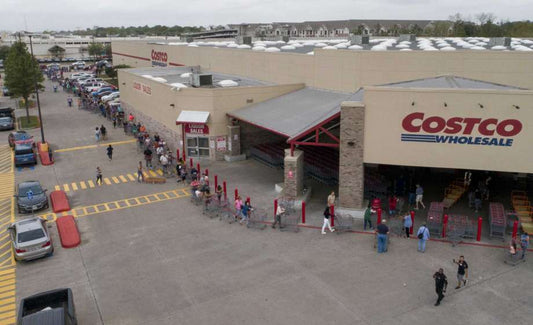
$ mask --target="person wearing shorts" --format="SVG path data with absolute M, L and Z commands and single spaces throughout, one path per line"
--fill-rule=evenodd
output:
M 460 256 L 458 260 L 453 259 L 453 263 L 457 264 L 458 266 L 457 276 L 458 284 L 455 289 L 460 289 L 461 285 L 466 286 L 467 281 L 466 278 L 468 278 L 468 265 L 466 261 L 464 260 L 464 256 Z
M 422 208 L 425 209 L 425 206 L 423 202 L 423 195 L 424 191 L 422 187 L 418 184 L 416 186 L 416 205 L 415 209 L 418 210 L 419 208 L 419 204 L 422 205 Z

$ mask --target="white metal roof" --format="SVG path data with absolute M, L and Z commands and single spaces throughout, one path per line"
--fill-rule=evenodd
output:
M 187 123 L 199 123 L 204 124 L 207 122 L 210 113 L 206 111 L 190 111 L 182 110 L 176 121 L 176 124 Z

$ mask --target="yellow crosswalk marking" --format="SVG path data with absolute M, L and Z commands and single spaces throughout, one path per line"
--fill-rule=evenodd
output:
M 71 186 L 73 190 L 73 191 L 77 191 L 78 189 L 78 188 L 77 184 L 73 182 L 71 185 Z
M 0 293 L 0 299 L 11 297 L 14 297 L 15 295 L 15 291 L 7 291 L 9 292 Z
M 10 304 L 4 306 L 0 306 L 0 313 L 3 313 L 7 311 L 15 310 L 16 306 L 16 304 L 14 303 Z M 0 314 L 0 317 L 4 316 Z
M 15 279 L 11 279 L 4 281 L 0 282 L 0 287 L 5 287 L 3 286 L 11 285 L 15 284 Z
M 15 270 L 13 269 L 9 269 L 5 270 L 1 270 L 0 272 L 0 276 L 1 276 L 9 274 L 14 274 L 15 272 Z
M 111 178 L 115 184 L 119 184 L 120 182 L 118 178 L 114 176 L 111 177 Z
M 59 185 L 55 185 L 55 190 L 57 191 L 61 190 L 61 187 Z
M 163 173 L 161 169 L 159 169 L 156 171 L 157 173 L 158 174 L 161 176 L 163 175 Z
M 14 304 L 16 301 L 14 297 L 10 298 L 2 299 L 0 299 L 0 305 L 4 305 L 12 303 Z
M 83 189 L 87 189 L 87 186 L 85 182 L 84 181 L 80 181 L 80 187 Z
M 9 286 L 3 287 L 0 288 L 0 292 L 14 291 L 15 290 L 15 286 L 13 285 Z
M 15 274 L 11 274 L 4 276 L 0 277 L 0 281 L 3 281 L 15 278 Z
M 121 181 L 125 183 L 129 181 L 122 175 L 119 176 L 119 177 Z
M 65 192 L 69 192 L 70 191 L 69 186 L 68 184 L 65 184 L 64 183 L 63 188 Z
M 8 325 L 15 324 L 16 322 L 16 318 L 14 317 L 10 317 L 5 319 L 0 320 L 0 325 Z
M 149 171 L 149 172 L 151 176 L 155 177 L 159 176 L 152 170 Z
M 95 186 L 94 182 L 91 180 L 89 180 L 87 181 L 90 188 L 94 188 Z
M 109 178 L 105 178 L 103 179 L 105 184 L 107 185 L 111 185 L 111 180 L 110 182 Z
M 0 319 L 1 317 L 3 321 L 6 318 L 11 317 L 15 317 L 16 315 L 16 313 L 14 309 L 13 311 L 5 312 L 1 314 L 0 315 Z M 8 322 L 7 324 L 9 324 Z
M 130 181 L 135 181 L 136 179 L 132 174 L 128 174 L 126 175 Z

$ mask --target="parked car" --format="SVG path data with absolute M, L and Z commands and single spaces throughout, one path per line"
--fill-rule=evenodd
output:
M 108 95 L 104 96 L 101 97 L 101 98 L 104 103 L 115 99 L 120 97 L 120 92 L 116 91 Z
M 11 117 L 0 117 L 0 130 L 11 130 L 15 128 L 15 126 L 14 119 Z
M 26 181 L 18 184 L 17 188 L 17 192 L 15 196 L 17 200 L 17 208 L 19 213 L 31 213 L 39 210 L 48 208 L 49 204 L 48 198 L 46 194 L 47 190 L 43 189 L 39 181 Z M 31 190 L 31 196 L 27 194 Z
M 14 163 L 16 167 L 23 165 L 29 165 L 27 164 L 37 165 L 37 157 L 33 145 L 28 143 L 22 144 L 15 144 L 14 151 Z
M 92 78 L 92 77 L 90 78 L 81 80 L 80 79 L 78 83 L 82 86 L 88 83 L 104 82 L 103 81 L 103 79 L 99 78 Z
M 9 233 L 11 238 L 12 248 L 14 252 L 14 258 L 18 261 L 26 261 L 52 255 L 54 250 L 51 238 L 47 228 L 45 219 L 38 217 L 32 217 L 13 222 L 8 228 Z
M 17 324 L 30 325 L 78 325 L 77 321 L 72 291 L 69 287 L 62 289 L 57 289 L 37 294 L 29 297 L 23 298 L 20 302 L 17 320 Z
M 72 69 L 73 68 L 80 69 L 84 69 L 85 67 L 85 62 L 81 61 L 77 61 L 71 64 Z
M 110 92 L 114 89 L 110 87 L 103 87 L 97 90 L 92 92 L 93 97 L 94 96 L 97 96 L 102 93 L 108 91 Z
M 11 132 L 8 136 L 8 142 L 11 148 L 15 148 L 15 144 L 25 144 L 29 143 L 35 146 L 33 136 L 32 136 L 28 134 L 24 131 L 18 131 L 14 132 Z

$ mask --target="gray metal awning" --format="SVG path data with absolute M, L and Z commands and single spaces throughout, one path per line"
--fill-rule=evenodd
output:
M 210 113 L 206 111 L 190 111 L 182 110 L 176 121 L 176 124 L 193 123 L 200 124 L 204 124 L 207 122 Z

